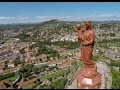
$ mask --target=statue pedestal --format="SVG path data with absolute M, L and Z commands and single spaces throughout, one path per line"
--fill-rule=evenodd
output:
M 77 83 L 77 88 L 80 89 L 100 89 L 101 83 L 102 82 L 101 79 L 101 74 L 98 72 L 97 71 L 96 67 L 92 68 L 88 68 L 84 67 L 79 71 L 78 71 L 76 75 Z

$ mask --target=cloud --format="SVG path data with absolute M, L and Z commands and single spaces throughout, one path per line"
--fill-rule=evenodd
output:
M 109 17 L 114 15 L 112 14 L 102 14 L 98 16 L 102 17 Z
M 4 17 L 0 17 L 0 19 L 7 19 Z
M 17 17 L 0 17 L 0 19 L 6 20 L 11 19 L 15 19 Z
M 89 16 L 91 15 L 87 16 L 35 16 L 31 17 L 23 16 L 10 17 L 6 17 L 2 16 L 0 18 L 0 24 L 16 23 L 25 23 L 32 22 L 30 23 L 34 22 L 32 23 L 36 22 L 40 22 L 47 21 L 52 19 L 56 19 L 66 21 L 75 21 L 90 20 L 95 20 L 99 21 L 110 20 L 120 20 L 120 14 L 115 15 L 113 14 L 102 14 L 98 15 L 93 15 Z
M 97 18 L 100 20 L 120 20 L 120 14 L 101 14 L 100 16 L 99 14 Z

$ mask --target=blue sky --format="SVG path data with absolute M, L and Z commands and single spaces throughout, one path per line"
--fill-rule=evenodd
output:
M 11 23 L 34 22 L 39 22 L 53 19 L 66 20 L 88 20 L 86 19 L 93 20 L 120 20 L 120 2 L 0 2 L 0 23 Z

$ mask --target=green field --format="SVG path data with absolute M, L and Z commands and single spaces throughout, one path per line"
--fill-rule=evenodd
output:
M 6 43 L 14 43 L 15 39 L 16 38 L 12 38 L 8 40 L 7 39 Z
M 64 75 L 65 74 L 65 70 L 61 70 L 56 72 L 55 72 L 51 74 L 46 75 L 40 78 L 43 80 L 44 79 L 54 78 L 58 76 Z
M 7 80 L 11 81 L 15 81 L 17 78 L 17 76 L 13 76 L 15 77 L 8 78 Z
M 31 89 L 37 84 L 33 83 L 31 83 L 23 87 L 23 89 Z
M 51 74 L 50 74 L 40 77 L 40 80 L 48 79 L 57 77 L 65 74 L 65 70 L 62 70 L 55 72 Z M 35 86 L 37 85 L 33 83 L 35 82 L 31 83 L 23 87 L 23 89 L 31 89 Z
M 8 78 L 4 80 L 6 82 L 11 85 L 17 78 L 17 76 L 13 76 L 13 77 Z

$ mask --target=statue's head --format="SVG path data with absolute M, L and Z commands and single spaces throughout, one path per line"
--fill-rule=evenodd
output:
M 79 24 L 77 24 L 76 27 L 77 29 L 81 29 L 81 25 Z
M 86 30 L 89 30 L 87 29 L 91 28 L 91 21 L 85 21 Z

